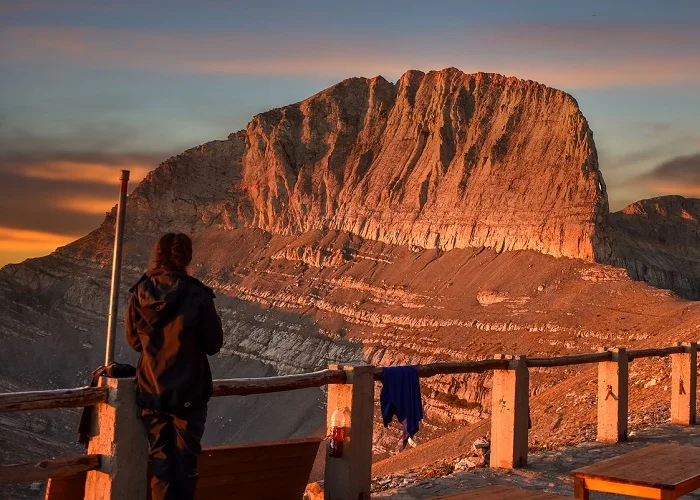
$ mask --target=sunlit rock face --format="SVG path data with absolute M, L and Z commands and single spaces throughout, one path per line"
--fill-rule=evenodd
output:
M 638 201 L 610 215 L 611 232 L 614 242 L 614 252 L 610 262 L 614 265 L 626 268 L 630 276 L 634 279 L 645 281 L 656 287 L 670 289 L 689 299 L 700 300 L 700 199 L 689 199 L 679 196 L 666 196 Z
M 395 85 L 382 78 L 351 78 L 302 102 L 257 115 L 246 128 L 240 198 L 233 211 L 247 223 L 273 233 L 292 234 L 317 229 L 336 229 L 386 243 L 445 249 L 488 246 L 499 251 L 530 249 L 546 254 L 593 260 L 597 251 L 607 252 L 603 230 L 608 210 L 607 199 L 591 132 L 573 97 L 534 82 L 492 74 L 465 74 L 453 68 L 437 72 L 407 71 Z

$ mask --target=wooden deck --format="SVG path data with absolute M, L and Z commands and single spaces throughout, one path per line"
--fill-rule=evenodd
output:
M 674 499 L 700 488 L 700 447 L 671 444 L 657 444 L 571 471 L 575 481 L 575 498 L 588 499 L 590 490 L 655 499 Z

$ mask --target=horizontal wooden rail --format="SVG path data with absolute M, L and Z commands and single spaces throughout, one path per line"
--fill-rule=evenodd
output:
M 595 363 L 603 361 L 610 361 L 612 358 L 612 354 L 609 350 L 603 352 L 563 356 L 540 358 L 526 358 L 526 365 L 529 367 L 552 367 L 576 365 L 580 364 Z
M 429 377 L 441 374 L 450 374 L 481 373 L 491 370 L 508 368 L 510 362 L 505 359 L 487 359 L 485 360 L 462 362 L 440 362 L 415 365 L 419 377 Z M 375 380 L 381 380 L 383 371 L 383 367 L 376 367 L 373 375 Z
M 38 463 L 21 464 L 0 466 L 0 484 L 23 483 L 48 480 L 49 478 L 75 474 L 81 472 L 98 469 L 100 466 L 100 455 L 80 455 L 82 456 L 61 457 L 44 460 Z
M 9 393 L 0 394 L 0 412 L 7 412 L 29 410 L 64 408 L 83 407 L 94 405 L 103 402 L 107 401 L 108 391 L 106 387 L 83 387 L 79 388 Z
M 667 356 L 673 354 L 681 353 L 685 352 L 683 346 L 672 346 L 674 347 L 660 348 L 647 349 L 637 350 L 633 350 L 627 351 L 627 356 L 629 361 L 636 359 L 650 357 L 660 357 Z
M 247 395 L 277 392 L 323 386 L 329 384 L 342 384 L 346 382 L 346 373 L 342 370 L 327 370 L 291 375 L 257 378 L 215 379 L 213 396 Z M 106 401 L 108 392 L 106 387 L 84 387 L 80 388 L 0 394 L 0 412 L 91 406 Z M 440 362 L 416 365 L 419 377 L 429 377 L 442 374 L 482 373 L 486 371 L 509 368 L 509 361 L 504 359 L 484 359 L 486 360 L 459 362 Z M 527 367 L 550 367 L 567 366 L 608 361 L 612 359 L 612 354 L 608 351 L 603 352 L 550 357 L 526 358 Z M 627 351 L 629 361 L 641 358 L 667 355 L 685 352 L 683 346 L 635 350 Z M 375 367 L 373 375 L 375 380 L 381 380 L 383 367 Z
M 344 384 L 348 378 L 343 370 L 331 370 L 327 369 L 315 372 L 291 375 L 260 378 L 215 379 L 213 393 L 215 397 L 236 395 L 240 396 L 284 391 L 323 386 L 329 384 Z

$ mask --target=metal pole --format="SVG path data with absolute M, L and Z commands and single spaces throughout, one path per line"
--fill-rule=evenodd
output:
M 107 365 L 113 361 L 114 353 L 116 326 L 117 321 L 116 316 L 118 308 L 121 267 L 122 247 L 126 209 L 127 191 L 130 171 L 126 170 L 122 170 L 120 179 L 121 183 L 120 188 L 120 196 L 117 211 L 117 216 L 113 260 L 111 284 L 106 346 L 105 360 L 104 364 Z

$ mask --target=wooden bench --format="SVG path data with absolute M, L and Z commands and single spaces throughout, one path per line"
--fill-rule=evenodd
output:
M 198 470 L 199 476 L 196 493 L 196 500 L 222 499 L 257 500 L 274 500 L 301 499 L 308 481 L 322 438 L 306 438 L 293 440 L 212 447 L 203 449 L 199 459 Z M 73 475 L 51 478 L 46 489 L 45 500 L 73 500 L 84 497 L 86 472 Z
M 530 490 L 509 486 L 490 486 L 451 495 L 436 497 L 432 500 L 526 500 L 557 500 L 565 497 L 550 493 Z
M 588 499 L 590 490 L 640 497 L 665 500 L 674 499 L 700 488 L 700 448 L 673 444 L 661 444 L 650 446 L 571 471 L 575 484 L 575 497 L 579 499 Z

